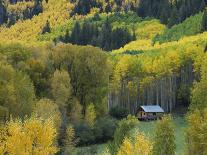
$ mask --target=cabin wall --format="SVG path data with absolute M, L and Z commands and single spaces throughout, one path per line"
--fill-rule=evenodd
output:
M 112 92 L 112 90 L 109 94 L 108 103 L 109 109 L 114 106 L 121 106 L 127 108 L 132 114 L 136 114 L 137 112 L 138 107 L 142 105 L 155 105 L 153 104 L 159 105 L 163 108 L 165 112 L 170 112 L 175 108 L 178 103 L 177 96 L 178 89 L 179 89 L 181 85 L 187 85 L 191 86 L 194 80 L 193 66 L 192 63 L 188 63 L 188 64 L 182 67 L 179 72 L 169 76 L 165 76 L 152 82 L 149 86 L 145 88 L 143 92 L 139 91 L 140 89 L 139 85 L 138 83 L 137 90 L 137 95 L 132 95 L 127 87 L 127 83 L 121 83 L 121 87 L 120 91 L 116 92 Z

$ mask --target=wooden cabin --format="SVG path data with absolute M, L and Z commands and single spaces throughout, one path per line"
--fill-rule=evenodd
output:
M 154 120 L 161 119 L 164 113 L 164 110 L 158 105 L 146 105 L 144 106 L 140 106 L 138 110 L 137 116 L 139 120 L 143 120 L 147 121 L 150 120 Z

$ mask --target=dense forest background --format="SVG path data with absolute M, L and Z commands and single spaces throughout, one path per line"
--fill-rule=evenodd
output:
M 141 154 L 166 155 L 175 155 L 175 149 L 172 120 L 170 116 L 164 117 L 162 121 L 158 121 L 155 140 L 153 142 L 146 138 L 141 132 L 130 138 L 128 131 L 137 126 L 138 120 L 132 115 L 136 116 L 138 107 L 142 105 L 160 105 L 166 113 L 170 113 L 181 107 L 188 110 L 186 117 L 189 126 L 186 130 L 186 148 L 182 150 L 190 155 L 207 153 L 206 140 L 207 76 L 207 54 L 207 17 L 207 0 L 69 0 L 0 0 L 0 125 L 0 154 L 84 154 L 84 152 L 78 152 L 77 147 L 106 143 L 107 147 L 103 154 L 125 155 L 127 150 L 131 151 L 133 155 Z M 170 141 L 166 146 L 166 139 Z

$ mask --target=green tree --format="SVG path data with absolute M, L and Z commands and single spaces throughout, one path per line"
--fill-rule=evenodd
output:
M 122 120 L 118 123 L 118 127 L 116 129 L 114 134 L 114 138 L 112 142 L 109 143 L 108 148 L 111 155 L 115 155 L 117 154 L 120 147 L 124 139 L 125 138 L 129 137 L 129 133 L 131 129 L 133 129 L 138 123 L 138 119 L 133 116 L 129 115 L 128 117 Z
M 82 106 L 77 99 L 73 98 L 71 101 L 71 104 L 69 106 L 67 112 L 68 110 L 69 120 L 70 122 L 75 125 L 79 124 L 83 118 L 82 111 L 83 110 Z
M 3 1 L 1 0 L 0 1 L 0 25 L 3 25 L 1 24 L 6 23 L 7 19 L 7 15 L 6 8 L 4 5 Z
M 207 107 L 207 81 L 206 79 L 203 79 L 199 82 L 195 83 L 194 88 L 193 86 L 191 101 L 190 109 L 192 110 L 197 109 L 201 110 Z
M 18 71 L 15 71 L 12 66 L 6 64 L 0 63 L 0 82 L 1 80 L 0 87 L 0 105 L 8 109 L 9 115 L 13 115 L 15 117 L 22 117 L 26 115 L 30 115 L 32 111 L 32 107 L 34 106 L 34 101 L 35 97 L 34 88 L 32 83 L 28 76 Z
M 101 50 L 98 48 L 93 47 L 89 46 L 81 46 L 69 45 L 71 44 L 65 45 L 61 44 L 57 46 L 56 46 L 54 50 L 53 49 L 52 58 L 54 63 L 54 67 L 57 68 L 62 68 L 67 69 L 71 77 L 72 93 L 78 100 L 83 107 L 83 114 L 85 114 L 85 112 L 87 104 L 93 102 L 96 106 L 96 103 L 101 103 L 102 99 L 107 95 L 107 89 L 109 77 L 110 68 L 110 64 L 106 54 Z M 59 86 L 62 82 L 61 82 L 57 85 Z
M 69 40 L 72 41 L 70 42 L 75 44 L 76 43 L 77 44 L 79 42 L 81 33 L 81 27 L 79 23 L 80 22 L 76 22 L 73 29 L 72 30 L 71 35 Z
M 173 8 L 172 13 L 169 19 L 168 26 L 170 28 L 174 25 L 178 24 L 179 22 L 179 13 L 176 7 L 174 7 L 174 10 Z
M 70 82 L 71 80 L 69 75 L 68 72 L 67 72 L 63 70 L 56 70 L 51 80 L 51 92 L 55 102 L 59 107 L 61 114 L 61 127 L 59 135 L 60 133 L 59 139 L 60 137 L 60 143 L 62 140 L 62 136 L 64 136 L 66 128 L 66 123 L 68 118 L 67 117 L 67 107 L 68 107 L 70 103 L 69 101 L 71 98 L 71 93 L 72 87 Z
M 50 33 L 51 31 L 50 24 L 48 20 L 47 21 L 45 25 L 42 30 L 42 33 L 40 34 Z
M 108 19 L 107 17 L 107 19 L 103 25 L 102 28 L 100 36 L 100 41 L 101 47 L 105 50 L 109 50 L 111 49 L 111 45 L 112 29 L 111 25 Z
M 201 26 L 201 32 L 207 31 L 207 10 L 206 8 L 203 14 Z
M 154 141 L 153 151 L 153 155 L 174 155 L 175 153 L 175 147 L 176 149 L 175 141 L 174 130 L 171 116 L 164 116 L 162 120 L 158 121 L 156 127 Z
M 75 147 L 77 143 L 77 141 L 75 137 L 75 131 L 73 127 L 74 126 L 69 125 L 66 130 L 66 135 L 64 143 L 65 147 L 65 149 L 64 153 L 68 155 L 75 155 L 76 153 L 76 149 Z
M 89 127 L 90 126 L 92 128 L 94 126 L 96 118 L 96 114 L 95 107 L 93 103 L 91 103 L 87 106 L 85 116 L 85 120 Z
M 52 95 L 55 101 L 59 106 L 60 107 L 66 107 L 70 98 L 71 98 L 71 89 L 72 89 L 70 81 L 71 81 L 70 77 L 68 73 L 69 72 L 63 71 L 65 70 L 59 71 L 61 70 L 56 70 L 54 73 L 54 74 L 51 80 L 51 89 Z

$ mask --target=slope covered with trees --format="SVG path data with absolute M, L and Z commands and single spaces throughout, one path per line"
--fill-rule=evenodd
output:
M 130 0 L 126 1 L 112 0 L 73 0 L 69 1 L 63 0 L 30 0 L 26 1 L 16 0 L 0 0 L 0 123 L 0 154 L 71 154 L 78 154 L 76 147 L 87 146 L 94 144 L 107 143 L 105 153 L 114 155 L 145 154 L 174 155 L 176 150 L 174 132 L 171 116 L 166 116 L 161 120 L 157 122 L 154 139 L 150 139 L 138 131 L 131 137 L 130 131 L 140 123 L 134 116 L 137 112 L 138 107 L 142 105 L 159 105 L 167 112 L 171 112 L 176 108 L 183 106 L 189 109 L 186 119 L 189 125 L 186 131 L 186 148 L 182 150 L 189 154 L 206 154 L 206 101 L 207 43 L 207 14 L 205 0 Z

